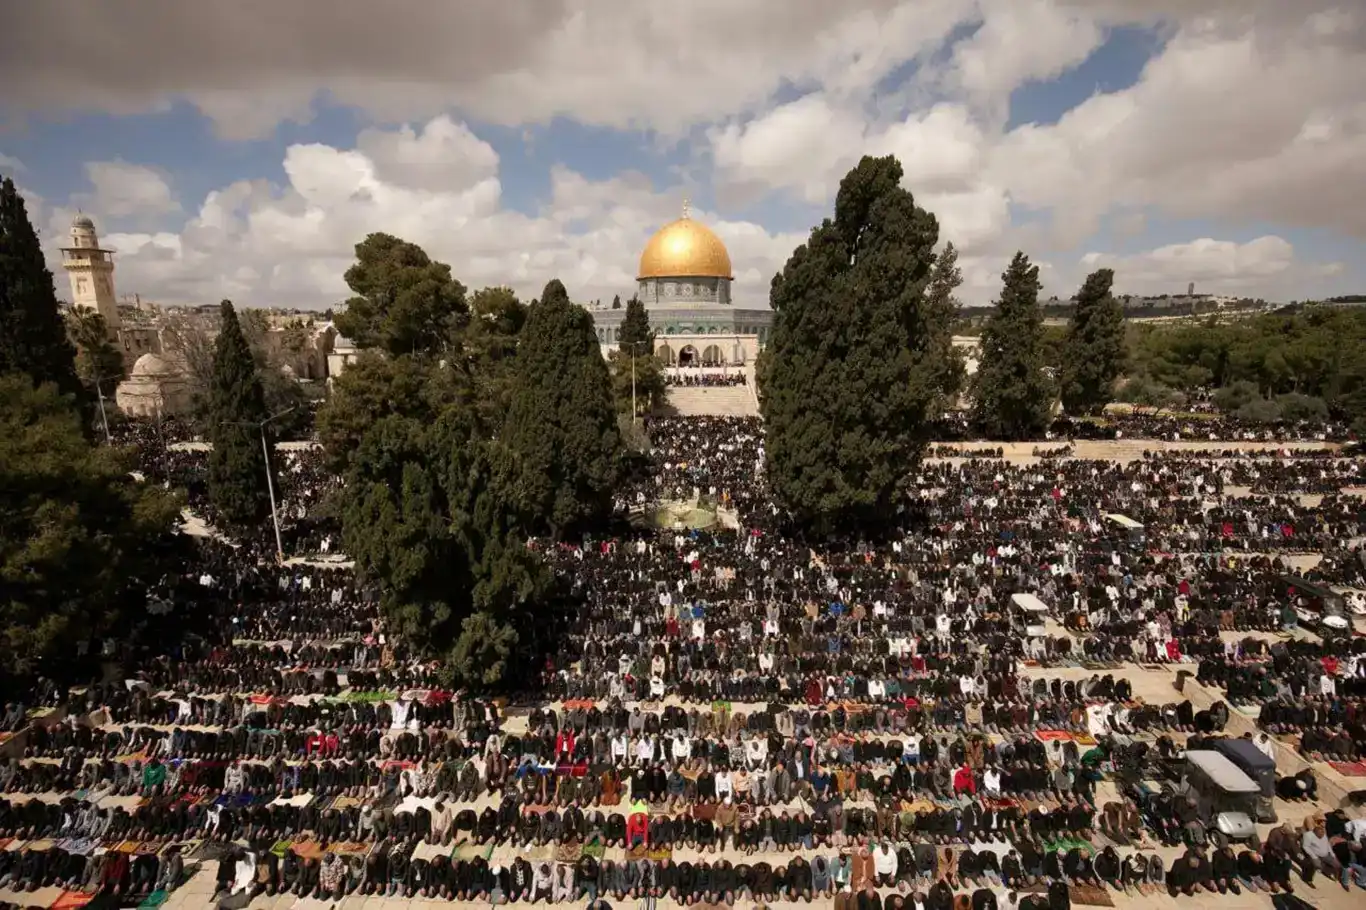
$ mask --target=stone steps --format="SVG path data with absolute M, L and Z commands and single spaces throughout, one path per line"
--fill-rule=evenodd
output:
M 753 392 L 748 385 L 741 386 L 703 387 L 673 386 L 666 390 L 665 402 L 667 411 L 682 416 L 758 416 L 758 408 Z

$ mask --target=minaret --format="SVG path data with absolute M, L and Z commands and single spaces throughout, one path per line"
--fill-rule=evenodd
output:
M 70 229 L 70 245 L 61 249 L 63 256 L 63 266 L 70 277 L 73 307 L 96 311 L 103 317 L 110 336 L 115 337 L 121 327 L 113 282 L 113 250 L 100 249 L 94 223 L 88 216 L 78 215 Z

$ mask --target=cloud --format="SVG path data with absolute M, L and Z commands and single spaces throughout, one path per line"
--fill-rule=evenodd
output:
M 789 194 L 808 203 L 828 200 L 843 173 L 864 153 L 898 155 L 905 167 L 905 186 L 941 220 L 942 234 L 968 254 L 995 258 L 1019 247 L 1041 256 L 1069 256 L 1115 212 L 1120 236 L 1145 229 L 1151 214 L 1188 219 L 1255 221 L 1324 229 L 1366 240 L 1366 211 L 1345 187 L 1366 185 L 1366 105 L 1356 87 L 1366 69 L 1366 14 L 1314 1 L 1293 10 L 1267 0 L 1141 3 L 1118 0 L 1089 3 L 1033 0 L 983 0 L 981 27 L 955 46 L 945 69 L 921 74 L 940 88 L 941 100 L 890 117 L 820 91 L 766 112 L 707 131 L 720 184 Z M 1091 96 L 1054 122 L 1006 129 L 1000 105 L 1024 81 L 1053 78 L 1090 55 L 1110 27 L 1121 23 L 1163 24 L 1167 40 L 1131 87 Z M 1034 213 L 1028 224 L 1011 218 L 1014 210 Z
M 155 215 L 173 212 L 179 209 L 169 184 L 161 174 L 150 168 L 121 161 L 95 161 L 85 163 L 85 173 L 94 189 L 93 194 L 84 194 L 79 198 L 84 207 L 96 212 L 113 217 Z
M 1009 254 L 1023 248 L 1044 265 L 1051 292 L 1070 293 L 1099 227 L 1134 243 L 1185 218 L 1216 225 L 1251 222 L 1366 238 L 1366 212 L 1345 189 L 1366 184 L 1366 105 L 1355 88 L 1366 69 L 1366 11 L 1346 0 L 859 0 L 706 0 L 668 5 L 617 0 L 470 0 L 455 5 L 396 0 L 381 15 L 357 0 L 242 1 L 232 8 L 151 0 L 127 9 L 49 0 L 18 6 L 0 40 L 1 113 L 24 116 L 74 110 L 149 111 L 186 99 L 210 117 L 221 136 L 241 138 L 266 135 L 282 120 L 307 120 L 321 101 L 358 108 L 365 127 L 352 146 L 299 144 L 284 152 L 285 186 L 247 179 L 211 193 L 169 243 L 162 221 L 119 224 L 121 284 L 171 299 L 216 300 L 218 285 L 259 302 L 335 302 L 352 245 L 371 230 L 388 230 L 424 244 L 472 285 L 508 281 L 529 292 L 554 273 L 582 298 L 629 291 L 636 253 L 651 229 L 675 216 L 686 185 L 727 211 L 772 193 L 827 211 L 839 179 L 864 154 L 896 154 L 905 166 L 907 186 L 960 248 L 970 301 L 990 299 Z M 527 216 L 505 206 L 498 154 L 467 122 L 525 128 L 558 117 L 593 126 L 646 132 L 644 143 L 686 152 L 671 187 L 634 173 L 597 181 L 553 165 L 545 209 Z M 1055 122 L 1008 128 L 1008 102 L 1017 87 L 1064 74 L 1095 52 L 1122 24 L 1152 27 L 1163 40 L 1134 86 L 1087 98 Z M 805 234 L 699 212 L 727 239 L 746 295 L 766 297 L 767 279 Z M 156 212 L 176 198 L 108 180 L 104 199 L 70 198 L 113 218 Z M 1262 279 L 1324 281 L 1306 265 Z M 536 163 L 556 161 L 553 145 L 534 148 Z
M 644 175 L 626 174 L 597 182 L 559 165 L 552 169 L 549 202 L 532 217 L 504 207 L 495 151 L 461 124 L 440 116 L 421 127 L 363 131 L 354 149 L 300 143 L 286 149 L 283 166 L 289 184 L 280 188 L 261 180 L 242 180 L 212 191 L 178 232 L 112 232 L 101 239 L 118 253 L 115 279 L 119 290 L 167 303 L 207 303 L 227 297 L 245 305 L 325 307 L 338 304 L 348 295 L 341 276 L 352 261 L 354 245 L 370 232 L 388 232 L 422 245 L 432 256 L 451 264 L 457 277 L 470 288 L 509 283 L 525 296 L 537 295 L 550 278 L 561 278 L 576 300 L 588 301 L 632 292 L 638 256 L 652 232 L 678 215 L 683 188 L 657 191 Z M 695 212 L 727 242 L 736 265 L 738 302 L 766 306 L 769 281 L 804 236 L 771 232 L 759 225 Z M 50 211 L 45 224 L 69 225 L 70 209 Z
M 1188 282 L 1194 282 L 1199 292 L 1217 294 L 1251 294 L 1259 296 L 1274 288 L 1291 293 L 1309 279 L 1336 274 L 1342 267 L 1337 263 L 1310 264 L 1298 260 L 1293 244 L 1278 236 L 1268 235 L 1243 243 L 1203 238 L 1186 243 L 1168 245 L 1133 255 L 1118 255 L 1096 252 L 1085 253 L 1078 265 L 1087 272 L 1100 268 L 1110 268 L 1116 271 L 1117 293 L 1185 293 Z
M 379 178 L 413 189 L 441 191 L 468 187 L 496 175 L 499 161 L 494 148 L 476 136 L 464 125 L 443 114 L 430 121 L 418 135 L 407 125 L 397 132 L 373 129 L 364 130 L 357 139 L 357 148 L 372 162 Z
M 12 176 L 13 174 L 22 172 L 26 169 L 20 160 L 0 152 L 0 173 L 4 173 L 8 176 Z
M 564 115 L 591 125 L 658 130 L 680 136 L 690 126 L 757 109 L 786 85 L 825 85 L 842 94 L 866 92 L 909 59 L 932 50 L 974 10 L 974 0 L 851 0 L 842 4 L 811 0 L 697 0 L 672 5 L 631 0 L 467 0 L 448 4 L 395 0 L 382 8 L 356 0 L 242 0 L 230 7 L 151 0 L 125 10 L 67 0 L 17 6 L 0 37 L 0 83 L 7 86 L 4 102 L 14 114 L 71 109 L 123 113 L 159 110 L 182 96 L 212 118 L 221 135 L 237 138 L 261 137 L 282 119 L 306 120 L 320 93 L 389 123 L 430 117 L 452 108 L 485 122 L 516 126 Z
M 1010 187 L 1014 200 L 1053 211 L 1061 245 L 1079 242 L 1094 230 L 1101 216 L 1113 206 L 1154 207 L 1172 216 L 1253 219 L 1333 230 L 1366 239 L 1366 213 L 1341 187 L 1366 184 L 1366 105 L 1353 87 L 1366 69 L 1366 50 L 1346 39 L 1366 37 L 1363 19 L 1343 20 L 1327 33 L 1311 19 L 1286 28 L 1258 28 L 1254 19 L 1238 31 L 1225 24 L 1195 24 L 1181 30 L 1145 69 L 1139 82 L 1127 90 L 1088 98 L 1052 126 L 1023 126 L 1002 137 L 993 149 L 990 173 Z
M 1011 93 L 1018 87 L 1029 82 L 1048 80 L 1068 71 L 1088 58 L 1102 43 L 1104 31 L 1095 15 L 1045 0 L 982 0 L 982 25 L 971 37 L 955 45 L 943 83 L 994 117 L 1003 118 Z

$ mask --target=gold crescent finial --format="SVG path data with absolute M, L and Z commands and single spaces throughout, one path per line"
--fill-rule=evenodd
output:
M 690 218 L 690 201 L 686 196 L 683 201 L 681 218 L 686 219 Z

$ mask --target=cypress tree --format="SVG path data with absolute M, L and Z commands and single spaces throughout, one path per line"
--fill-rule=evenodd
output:
M 254 359 L 231 301 L 224 300 L 221 305 L 220 325 L 215 347 L 207 410 L 207 435 L 213 446 L 209 459 L 208 490 L 212 505 L 231 525 L 252 528 L 271 514 L 266 476 L 266 456 L 262 449 L 260 424 L 267 416 L 263 390 Z
M 619 343 L 624 350 L 630 350 L 638 354 L 645 354 L 651 352 L 654 336 L 644 304 L 634 296 L 626 302 L 626 310 L 619 331 Z
M 623 453 L 613 401 L 609 375 L 589 312 L 570 302 L 562 283 L 549 281 L 539 301 L 531 305 L 515 361 L 510 408 L 500 438 L 507 489 L 517 504 L 523 526 L 532 533 L 548 532 L 557 537 L 607 519 Z
M 1017 253 L 1003 276 L 1003 289 L 995 311 L 988 321 L 981 337 L 980 363 L 972 384 L 974 422 L 982 433 L 991 439 L 1020 440 L 1039 437 L 1048 425 L 1052 407 L 1052 386 L 1044 371 L 1043 324 L 1037 298 L 1041 287 L 1037 269 L 1021 251 Z
M 1064 345 L 1060 383 L 1061 399 L 1065 412 L 1074 416 L 1099 414 L 1114 397 L 1115 384 L 1123 370 L 1126 355 L 1124 318 L 1121 306 L 1111 293 L 1114 277 L 1112 269 L 1100 269 L 1090 274 L 1077 294 Z
M 9 178 L 0 183 L 0 373 L 15 372 L 26 374 L 35 386 L 50 382 L 74 401 L 83 402 L 82 387 L 75 368 L 75 351 L 69 340 L 58 306 L 51 272 L 47 269 L 37 234 L 29 220 L 24 201 Z
M 768 482 L 777 501 L 801 523 L 823 526 L 884 520 L 894 514 L 899 488 L 923 451 L 929 414 L 937 399 L 943 349 L 938 342 L 949 330 L 949 310 L 926 303 L 939 225 L 900 184 L 903 170 L 895 157 L 865 158 L 841 181 L 833 220 L 826 219 L 794 253 L 771 284 L 771 305 L 776 314 L 771 339 L 760 362 L 761 405 L 765 421 Z

